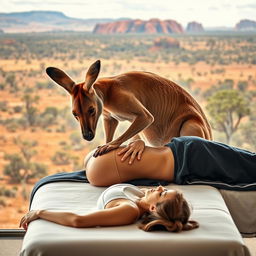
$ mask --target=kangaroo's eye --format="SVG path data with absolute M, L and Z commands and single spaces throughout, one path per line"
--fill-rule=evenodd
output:
M 95 108 L 91 107 L 88 109 L 88 113 L 91 115 L 94 115 L 95 113 Z

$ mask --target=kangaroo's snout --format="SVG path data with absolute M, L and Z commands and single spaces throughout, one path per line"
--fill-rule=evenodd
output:
M 83 138 L 88 141 L 91 141 L 94 137 L 94 135 L 92 131 L 89 131 L 81 133 L 83 134 Z

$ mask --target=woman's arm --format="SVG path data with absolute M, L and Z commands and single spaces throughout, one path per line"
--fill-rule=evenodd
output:
M 67 226 L 76 227 L 84 227 L 107 226 L 117 226 L 126 225 L 134 223 L 139 215 L 139 211 L 137 207 L 132 205 L 129 203 L 123 203 L 115 207 L 98 211 L 84 215 L 78 215 L 73 213 L 65 212 L 53 212 L 45 210 L 30 211 L 21 219 L 20 226 L 27 230 L 28 224 L 32 221 L 40 218 L 46 220 L 59 224 Z

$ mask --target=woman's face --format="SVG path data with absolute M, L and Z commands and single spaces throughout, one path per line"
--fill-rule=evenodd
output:
M 167 189 L 161 186 L 159 186 L 155 188 L 145 190 L 145 192 L 144 201 L 148 203 L 150 205 L 155 205 L 158 203 L 160 203 L 168 199 L 173 200 L 171 199 L 175 199 L 177 192 L 176 190 L 171 189 Z

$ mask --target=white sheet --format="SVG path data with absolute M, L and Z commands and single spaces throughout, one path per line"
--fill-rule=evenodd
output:
M 136 224 L 121 227 L 87 228 L 75 228 L 63 226 L 43 220 L 37 220 L 31 223 L 27 232 L 24 238 L 22 249 L 20 255 L 25 256 L 39 255 L 56 256 L 75 256 L 86 255 L 90 256 L 111 255 L 116 256 L 145 255 L 149 256 L 162 255 L 183 256 L 187 255 L 192 256 L 249 256 L 250 254 L 241 237 L 218 190 L 208 186 L 175 186 L 169 185 L 168 187 L 181 189 L 188 200 L 193 206 L 192 219 L 197 220 L 200 224 L 200 228 L 190 231 L 186 231 L 179 233 L 171 233 L 162 231 L 152 232 L 145 232 L 137 228 Z M 90 184 L 66 182 L 58 182 L 45 185 L 36 192 L 32 205 L 32 209 L 45 209 L 55 211 L 67 211 L 82 214 L 95 210 L 96 202 L 99 195 L 104 189 L 91 186 Z

